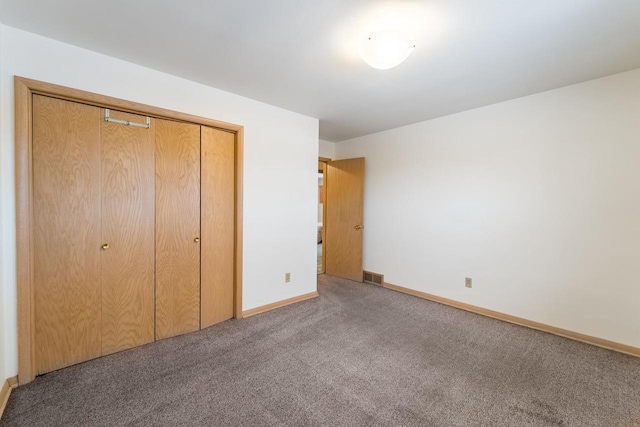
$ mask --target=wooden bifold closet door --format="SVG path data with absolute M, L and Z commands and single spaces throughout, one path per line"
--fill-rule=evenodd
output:
M 155 240 L 154 219 L 155 203 L 154 180 L 154 120 L 149 129 L 101 121 L 102 169 L 102 243 L 110 246 L 102 251 L 102 351 L 103 355 L 145 344 L 154 341 L 154 267 L 155 259 L 154 246 Z M 145 117 L 111 110 L 111 118 L 144 124 Z
M 33 105 L 34 264 L 36 365 L 37 373 L 44 373 L 93 358 L 154 341 L 154 305 L 154 148 L 151 130 L 103 122 L 104 112 L 100 108 L 34 94 Z M 145 121 L 143 117 L 113 111 L 112 117 L 135 121 Z
M 33 171 L 34 273 L 35 343 L 36 374 L 44 373 L 100 356 L 101 352 L 101 261 L 100 180 L 100 108 L 41 96 L 33 96 Z
M 104 355 L 207 327 L 234 316 L 235 191 L 235 134 L 186 122 L 149 118 L 135 114 L 110 110 L 108 122 L 103 108 L 41 95 L 33 95 L 33 234 L 35 339 L 35 374 L 41 374 Z
M 229 132 L 202 126 L 201 131 L 202 156 L 201 185 L 201 216 L 202 220 L 201 231 L 201 255 L 202 259 L 201 272 L 201 327 L 205 328 L 233 317 L 234 285 L 234 247 L 235 225 L 234 221 L 235 203 L 235 135 Z
M 200 326 L 200 125 L 157 119 L 156 125 L 156 340 L 198 330 Z

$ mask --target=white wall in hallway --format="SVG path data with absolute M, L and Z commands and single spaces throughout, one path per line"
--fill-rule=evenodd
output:
M 391 283 L 616 342 L 640 348 L 640 69 L 335 144 L 337 158 L 366 157 L 364 269 L 385 274 L 385 280 Z M 464 288 L 464 277 L 473 278 L 473 289 Z
M 14 185 L 13 76 L 17 75 L 79 89 L 238 124 L 245 126 L 244 187 L 244 228 L 243 309 L 247 309 L 316 291 L 316 247 L 311 243 L 316 237 L 318 136 L 318 120 L 213 88 L 6 26 L 2 26 L 1 54 L 2 74 L 1 78 L 0 191 L 2 196 L 0 261 L 3 325 L 0 335 L 4 345 L 0 361 L 6 357 L 6 372 L 0 367 L 0 381 L 17 373 L 16 301 Z M 284 281 L 286 272 L 291 272 L 291 284 Z
M 320 140 L 319 141 L 319 157 L 329 158 L 330 159 L 334 159 L 335 157 L 336 144 L 328 141 Z

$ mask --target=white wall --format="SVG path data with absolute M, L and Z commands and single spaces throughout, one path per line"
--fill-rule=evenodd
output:
M 336 158 L 366 157 L 364 268 L 384 274 L 387 282 L 620 343 L 640 347 L 640 69 L 336 144 Z M 473 289 L 464 288 L 465 275 L 473 279 Z
M 14 160 L 13 126 L 5 125 L 13 122 L 13 76 L 17 75 L 238 124 L 245 126 L 244 189 L 244 230 L 243 309 L 248 309 L 314 291 L 316 287 L 316 232 L 318 135 L 318 120 L 159 72 L 5 26 L 2 30 L 1 61 L 3 67 L 0 85 L 1 93 L 0 177 L 2 201 L 1 213 L 2 227 L 1 261 L 4 320 L 4 327 L 1 332 L 5 343 L 6 371 L 0 379 L 17 374 L 14 183 Z M 291 283 L 284 283 L 285 272 L 291 272 Z
M 319 157 L 329 158 L 330 159 L 334 159 L 335 157 L 336 144 L 328 141 L 320 140 L 319 141 Z
M 7 352 L 11 344 L 5 328 L 5 319 L 8 311 L 5 306 L 6 302 L 5 294 L 6 294 L 4 283 L 5 272 L 4 261 L 5 257 L 4 232 L 4 224 L 0 222 L 0 331 L 3 333 L 0 336 L 0 386 L 8 376 L 9 378 L 7 367 Z M 2 46 L 4 29 L 0 21 L 0 82 L 4 75 L 4 68 L 2 58 L 3 47 Z M 5 210 L 5 196 L 1 189 L 4 185 L 2 180 L 0 179 L 0 193 L 2 202 L 0 205 L 0 221 L 3 220 L 5 216 L 1 213 Z M 0 178 L 3 178 L 2 167 L 5 163 L 6 153 L 0 148 Z M 0 110 L 0 132 L 4 132 L 5 122 L 3 117 L 2 110 Z M 5 93 L 0 83 L 0 101 Z

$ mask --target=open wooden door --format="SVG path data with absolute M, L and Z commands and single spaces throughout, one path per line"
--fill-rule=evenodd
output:
M 325 187 L 326 195 L 325 241 L 326 260 L 325 273 L 331 275 L 361 282 L 363 271 L 362 263 L 363 253 L 363 210 L 364 188 L 364 158 L 358 158 L 327 162 Z

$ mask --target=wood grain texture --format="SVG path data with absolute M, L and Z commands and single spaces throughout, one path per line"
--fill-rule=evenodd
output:
M 155 208 L 154 173 L 155 165 L 155 119 L 149 129 L 101 121 L 102 161 L 102 242 L 110 245 L 110 249 L 102 251 L 102 355 L 108 354 L 154 341 L 155 317 L 155 229 L 154 224 Z M 111 110 L 111 118 L 144 123 L 146 117 Z M 104 109 L 100 115 L 104 117 Z
M 18 78 L 14 76 L 15 118 L 15 174 L 16 208 L 16 257 L 18 345 L 18 368 L 21 384 L 25 384 L 35 379 L 35 309 L 33 279 L 33 235 L 32 228 L 33 224 L 32 139 L 32 96 L 29 87 Z
M 363 229 L 358 230 L 354 227 L 363 223 L 364 183 L 364 158 L 357 158 L 331 162 L 327 163 L 325 178 L 326 204 L 326 215 L 324 223 L 326 240 L 323 248 L 326 252 L 325 261 L 325 272 L 330 275 L 360 282 L 362 281 Z
M 200 329 L 200 244 L 193 240 L 200 237 L 200 126 L 192 124 L 157 119 L 155 124 L 156 160 L 156 339 L 162 339 Z
M 234 317 L 240 320 L 243 316 L 243 187 L 244 165 L 244 128 L 240 127 L 236 132 L 235 143 L 236 143 L 235 164 L 235 222 L 234 226 L 235 230 L 235 247 L 234 308 Z
M 18 378 L 14 376 L 9 378 L 4 382 L 0 388 L 0 420 L 2 416 L 5 409 L 12 390 L 18 386 Z
M 11 393 L 12 388 L 10 385 L 8 380 L 5 380 L 0 388 L 0 419 L 6 407 L 6 406 Z
M 18 387 L 18 377 L 16 376 L 12 376 L 14 377 L 9 377 L 7 380 L 8 384 L 11 389 L 14 389 Z
M 548 325 L 522 318 L 468 304 L 416 290 L 384 282 L 383 286 L 388 289 L 407 294 L 467 311 L 499 320 L 549 333 L 607 349 L 637 357 L 640 357 L 640 348 L 635 347 L 591 336 Z
M 234 313 L 234 279 L 235 193 L 235 135 L 229 132 L 202 126 L 201 131 L 201 327 L 205 328 L 232 318 Z
M 33 100 L 34 289 L 35 293 L 36 374 L 44 373 L 100 356 L 101 352 L 100 325 L 101 321 L 100 228 L 100 109 L 82 104 L 36 95 Z
M 314 298 L 319 296 L 318 291 L 313 292 L 309 293 L 287 299 L 279 301 L 269 304 L 250 309 L 243 312 L 243 317 L 248 317 L 266 312 L 275 309 L 280 308 L 292 304 Z

